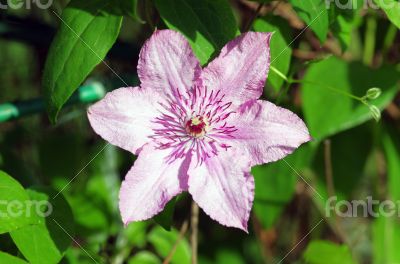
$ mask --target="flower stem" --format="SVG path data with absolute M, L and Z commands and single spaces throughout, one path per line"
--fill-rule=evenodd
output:
M 197 264 L 198 260 L 198 232 L 199 212 L 199 208 L 195 201 L 192 201 L 191 212 L 191 239 L 192 259 L 192 264 Z
M 255 12 L 254 13 L 253 17 L 252 17 L 244 28 L 243 32 L 246 32 L 250 30 L 252 26 L 255 19 L 256 19 L 264 4 L 263 2 L 260 2 Z
M 188 220 L 186 220 L 182 225 L 181 229 L 180 230 L 178 238 L 175 243 L 168 255 L 166 259 L 164 260 L 163 264 L 167 264 L 170 263 L 171 259 L 173 258 L 174 254 L 175 253 L 178 246 L 181 241 L 186 233 L 188 228 Z

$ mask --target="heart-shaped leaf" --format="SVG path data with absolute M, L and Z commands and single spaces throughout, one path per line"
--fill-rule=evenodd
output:
M 319 140 L 339 132 L 356 126 L 373 118 L 369 108 L 365 105 L 343 94 L 326 87 L 337 89 L 341 92 L 352 94 L 360 97 L 364 96 L 367 90 L 373 87 L 379 87 L 383 91 L 379 98 L 371 102 L 381 110 L 388 105 L 395 95 L 399 88 L 398 81 L 399 72 L 393 67 L 383 67 L 377 70 L 369 68 L 357 62 L 348 63 L 335 57 L 332 57 L 323 61 L 311 65 L 308 70 L 303 79 L 304 83 L 301 87 L 304 113 L 311 135 L 314 139 Z

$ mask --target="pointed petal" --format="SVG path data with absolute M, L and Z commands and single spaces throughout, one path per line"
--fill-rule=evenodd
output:
M 150 87 L 162 95 L 176 96 L 176 90 L 181 94 L 186 94 L 186 91 L 191 88 L 195 79 L 197 79 L 201 72 L 201 68 L 198 60 L 195 56 L 188 42 L 182 34 L 172 30 L 158 30 L 153 33 L 150 39 L 146 41 L 139 55 L 138 69 L 138 73 L 142 86 L 146 87 Z
M 155 93 L 150 93 L 148 89 L 128 87 L 115 90 L 109 93 L 101 100 L 88 108 L 88 117 L 91 125 L 97 134 L 112 144 L 118 146 L 135 154 L 137 154 L 141 147 L 145 144 L 150 141 L 148 137 L 153 133 L 152 128 L 152 122 L 159 114 L 158 110 L 160 98 Z
M 257 99 L 261 96 L 268 72 L 270 63 L 270 40 L 272 33 L 247 32 L 226 44 L 219 56 L 210 63 L 202 72 L 202 81 L 205 86 L 214 90 L 220 90 L 226 96 L 225 98 L 233 102 L 236 106 L 252 99 Z
M 181 192 L 187 190 L 188 179 L 187 172 L 191 158 L 188 154 L 185 159 L 177 159 L 171 163 L 167 163 L 166 159 L 170 151 L 157 149 L 150 145 L 144 146 L 134 165 L 128 173 L 121 187 L 119 199 L 119 207 L 123 222 L 127 224 L 133 221 L 139 221 L 148 219 L 161 212 L 168 201 Z
M 189 192 L 192 196 L 195 202 L 213 219 L 226 226 L 239 228 L 247 232 L 247 223 L 249 218 L 254 196 L 254 181 L 252 176 L 249 172 L 250 168 L 244 158 L 234 162 L 232 159 L 235 155 L 231 150 L 228 151 L 220 151 L 217 156 L 208 159 L 202 164 L 197 166 L 196 163 L 191 164 L 189 171 Z
M 256 101 L 251 101 L 241 106 L 237 114 L 231 117 L 230 123 L 234 124 L 237 130 L 231 143 L 235 147 L 245 150 L 248 154 L 252 161 L 251 166 L 275 161 L 283 158 L 287 155 L 291 153 L 302 144 L 311 140 L 308 129 L 302 120 L 294 113 L 286 109 L 277 106 L 272 103 L 261 100 Z

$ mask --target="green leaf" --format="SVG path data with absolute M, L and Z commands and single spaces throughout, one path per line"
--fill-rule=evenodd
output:
M 179 31 L 185 35 L 189 41 L 193 49 L 195 54 L 203 65 L 218 51 L 229 41 L 239 34 L 239 32 L 236 21 L 229 3 L 225 0 L 206 0 L 202 1 L 194 0 L 155 0 L 156 6 L 163 20 L 169 28 Z
M 173 216 L 176 202 L 176 198 L 173 198 L 172 200 L 168 202 L 163 211 L 154 217 L 155 222 L 163 227 L 165 230 L 170 231 L 173 223 Z
M 74 216 L 76 225 L 76 230 L 79 234 L 83 236 L 89 241 L 93 235 L 97 241 L 105 241 L 107 237 L 110 227 L 110 219 L 108 219 L 105 209 L 102 205 L 104 206 L 104 201 L 100 198 L 90 196 L 85 193 L 80 194 L 75 194 L 68 197 L 68 201 L 73 209 Z
M 29 196 L 21 185 L 14 179 L 3 171 L 0 171 L 0 234 L 12 231 L 30 224 L 38 223 L 36 217 L 32 217 L 32 210 L 29 206 Z
M 328 11 L 326 7 L 326 0 L 290 0 L 290 2 L 300 18 L 305 22 L 307 26 L 311 28 L 312 31 L 316 34 L 322 44 L 325 42 L 329 29 L 329 15 Z
M 352 258 L 351 253 L 349 249 L 346 245 L 340 245 L 327 241 L 320 240 L 316 240 L 310 242 L 305 251 L 303 257 L 308 264 L 325 264 L 329 261 L 329 264 L 356 264 Z
M 270 45 L 271 59 L 271 65 L 277 69 L 286 76 L 288 72 L 291 60 L 292 50 L 290 46 L 289 46 L 291 34 L 291 30 L 286 21 L 278 16 L 268 16 L 261 19 L 256 19 L 253 26 L 255 31 L 262 32 L 275 32 L 272 37 Z M 267 82 L 270 85 L 277 91 L 280 89 L 284 81 L 283 79 L 274 72 L 270 71 L 268 75 Z
M 373 249 L 373 263 L 377 264 L 400 263 L 400 251 L 398 250 L 400 246 L 400 225 L 397 218 L 381 216 L 374 221 L 372 227 Z
M 109 145 L 105 146 L 103 142 L 86 151 L 86 156 L 80 158 L 86 162 L 97 154 L 96 158 L 88 165 L 82 173 L 87 174 L 78 178 L 67 188 L 63 192 L 72 208 L 75 219 L 75 229 L 77 233 L 84 237 L 87 244 L 86 249 L 91 251 L 96 252 L 102 244 L 106 242 L 108 237 L 114 234 L 121 229 L 120 221 L 111 221 L 115 218 L 119 220 L 120 216 L 118 208 L 118 191 L 121 183 L 118 170 L 120 161 L 117 150 L 114 146 Z M 85 164 L 80 166 L 81 169 Z
M 391 22 L 395 25 L 400 29 L 400 2 L 396 0 L 374 0 L 374 1 L 386 14 Z
M 276 162 L 253 167 L 251 171 L 255 179 L 255 187 L 254 212 L 264 228 L 267 229 L 273 226 L 280 215 L 286 206 L 291 200 L 295 192 L 295 186 L 299 176 L 296 173 L 293 169 L 300 173 L 303 168 L 310 162 L 313 151 L 309 145 L 300 148 L 283 160 Z
M 47 189 L 28 190 L 31 201 L 35 201 L 33 208 L 35 208 L 35 215 L 39 220 L 39 224 L 27 226 L 11 232 L 10 235 L 20 251 L 31 264 L 51 264 L 58 263 L 61 259 L 71 243 L 71 238 L 74 234 L 73 216 L 69 205 L 61 194 L 54 198 L 57 193 Z
M 353 35 L 353 31 L 360 25 L 362 21 L 362 17 L 360 16 L 360 12 L 363 6 L 363 0 L 350 0 L 343 4 L 343 6 L 338 6 L 338 2 L 332 3 L 331 6 L 335 13 L 335 17 L 333 19 L 331 26 L 332 32 L 339 41 L 341 45 L 343 52 L 349 48 Z M 345 6 L 347 8 L 341 8 Z
M 373 70 L 357 62 L 348 63 L 335 57 L 332 57 L 328 59 L 312 65 L 309 68 L 303 79 L 306 83 L 302 84 L 302 93 L 303 107 L 306 121 L 312 137 L 317 140 L 319 140 L 344 130 L 354 127 L 367 121 L 373 118 L 368 107 L 360 102 L 329 88 L 333 88 L 348 93 L 362 97 L 370 87 L 380 87 L 382 91 L 382 95 L 374 101 L 374 105 L 381 110 L 385 108 L 393 98 L 398 90 L 398 79 L 399 73 L 394 67 L 383 67 L 377 70 Z
M 122 15 L 127 15 L 134 19 L 135 20 L 140 22 L 142 21 L 138 15 L 137 9 L 138 1 L 139 0 L 117 0 L 120 11 L 121 9 Z
M 27 264 L 29 263 L 21 259 L 8 254 L 0 251 L 0 263 L 9 264 Z
M 169 232 L 164 230 L 161 226 L 157 226 L 148 234 L 148 240 L 154 247 L 156 251 L 161 257 L 166 258 L 175 244 L 180 234 L 174 229 Z M 190 263 L 191 256 L 190 249 L 189 245 L 185 238 L 183 238 L 178 244 L 174 255 L 171 261 L 172 264 L 181 264 Z
M 238 264 L 242 264 L 246 263 L 246 262 L 240 252 L 237 252 L 236 249 L 222 248 L 223 249 L 219 249 L 216 254 L 216 259 L 215 263 L 221 263 Z
M 384 134 L 382 139 L 386 157 L 387 163 L 388 185 L 388 192 L 391 199 L 396 201 L 400 201 L 400 188 L 399 190 L 400 182 L 400 162 L 399 164 L 400 158 L 400 141 L 398 136 L 398 132 L 390 130 Z
M 43 77 L 43 85 L 45 94 L 48 113 L 51 121 L 56 122 L 58 112 L 72 94 L 86 78 L 97 64 L 101 62 L 116 40 L 121 26 L 122 17 L 111 12 L 114 3 L 107 0 L 90 0 L 86 1 L 72 0 L 64 10 L 61 17 L 60 27 L 51 45 L 46 62 Z
M 147 235 L 146 231 L 149 225 L 149 221 L 142 221 L 140 222 L 131 222 L 127 227 L 123 229 L 123 236 L 128 242 L 130 246 L 135 247 L 143 248 L 144 247 L 146 243 Z
M 400 246 L 400 224 L 398 220 L 397 213 L 393 217 L 381 215 L 373 223 L 372 229 L 373 247 L 373 256 L 374 264 L 399 263 L 400 261 L 400 252 L 398 249 Z M 395 203 L 400 200 L 399 181 L 400 166 L 399 162 L 400 158 L 400 142 L 397 131 L 389 127 L 382 137 L 383 146 L 387 163 L 387 179 L 388 198 Z
M 142 251 L 134 255 L 130 260 L 129 258 L 128 264 L 161 264 L 161 260 L 156 256 L 152 253 L 147 251 Z
M 87 264 L 102 263 L 106 263 L 105 259 L 104 258 L 94 254 L 91 254 L 89 251 L 90 256 L 88 256 L 88 252 L 86 246 L 84 250 L 78 247 L 71 247 L 66 251 L 65 256 L 60 263 L 61 264 Z

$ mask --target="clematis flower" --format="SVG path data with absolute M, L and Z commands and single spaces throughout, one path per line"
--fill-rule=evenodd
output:
M 119 206 L 124 224 L 149 219 L 162 211 L 167 202 L 175 196 L 185 191 L 189 192 L 197 204 L 213 219 L 226 226 L 239 228 L 247 231 L 247 225 L 254 197 L 254 181 L 250 172 L 251 166 L 276 161 L 291 153 L 303 143 L 310 140 L 309 132 L 302 120 L 293 113 L 269 102 L 258 99 L 262 94 L 270 63 L 269 45 L 271 33 L 248 32 L 227 43 L 218 57 L 208 64 L 205 68 L 201 67 L 188 42 L 180 33 L 169 30 L 157 30 L 144 45 L 140 53 L 138 65 L 138 73 L 141 83 L 140 87 L 120 88 L 109 93 L 100 101 L 89 108 L 88 115 L 92 127 L 99 135 L 112 144 L 138 155 L 134 165 L 129 171 L 121 187 Z

